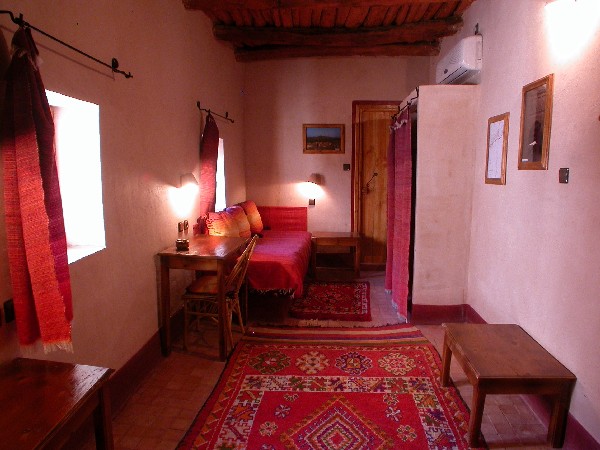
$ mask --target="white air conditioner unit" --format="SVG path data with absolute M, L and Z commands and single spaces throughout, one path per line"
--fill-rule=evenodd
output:
M 445 56 L 439 61 L 436 70 L 436 84 L 478 84 L 479 79 L 476 79 L 482 67 L 482 35 L 474 35 L 463 39 Z

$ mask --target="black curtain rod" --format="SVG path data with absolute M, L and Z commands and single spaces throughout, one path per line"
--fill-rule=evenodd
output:
M 398 109 L 398 111 L 392 116 L 392 120 L 396 120 L 396 119 L 404 110 L 412 105 L 413 100 L 418 99 L 419 97 L 419 88 L 418 86 L 415 88 L 416 92 L 416 96 L 409 99 L 402 109 L 399 104 Z
M 13 22 L 21 27 L 26 27 L 32 29 L 80 54 L 106 67 L 110 68 L 113 72 L 121 74 L 126 78 L 131 78 L 134 76 L 129 72 L 125 72 L 118 69 L 119 63 L 116 58 L 112 58 L 111 64 L 106 63 L 96 58 L 49 34 L 38 28 L 23 20 L 23 14 L 20 14 L 17 18 L 11 11 L 5 10 L 0 10 L 0 14 L 8 14 Z
M 197 101 L 197 106 L 200 111 L 202 111 L 206 112 L 210 115 L 215 115 L 222 118 L 227 120 L 231 122 L 232 123 L 234 123 L 234 120 L 230 118 L 228 112 L 225 112 L 225 115 L 218 114 L 214 112 L 209 109 L 202 108 L 200 102 L 201 101 Z

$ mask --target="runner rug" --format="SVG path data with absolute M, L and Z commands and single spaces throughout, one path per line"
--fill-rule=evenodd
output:
M 370 449 L 467 449 L 468 410 L 454 387 L 440 387 L 439 380 L 441 363 L 437 351 L 419 330 L 408 324 L 373 328 L 252 328 L 236 347 L 226 366 L 219 382 L 180 443 L 178 449 Z
M 370 302 L 370 286 L 368 282 L 312 282 L 306 288 L 304 298 L 294 298 L 289 310 L 290 316 L 302 319 L 327 320 L 354 321 L 371 321 Z

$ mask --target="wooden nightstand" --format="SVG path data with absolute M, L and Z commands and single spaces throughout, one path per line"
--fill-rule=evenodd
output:
M 319 270 L 333 270 L 337 271 L 344 270 L 350 271 L 355 278 L 360 278 L 360 233 L 356 232 L 322 232 L 318 231 L 312 233 L 311 269 L 316 280 L 317 276 Z M 330 254 L 335 253 L 335 247 L 345 248 L 349 250 L 352 255 L 352 267 L 325 266 L 318 266 L 317 254 Z

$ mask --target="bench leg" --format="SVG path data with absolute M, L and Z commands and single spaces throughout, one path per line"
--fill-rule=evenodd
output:
M 571 385 L 563 387 L 563 388 L 561 393 L 554 398 L 553 407 L 548 430 L 548 442 L 555 448 L 560 448 L 563 446 L 565 435 L 567 418 L 569 409 L 572 387 Z
M 470 412 L 469 431 L 468 430 L 469 444 L 472 447 L 478 447 L 479 443 L 479 438 L 486 395 L 485 393 L 480 391 L 479 387 L 476 384 L 473 388 L 473 392 L 472 407 Z

